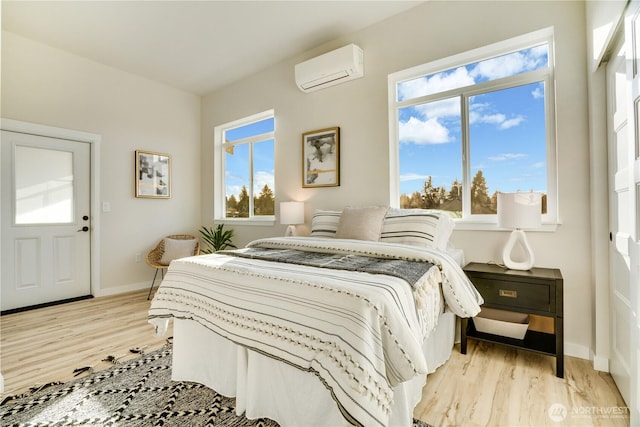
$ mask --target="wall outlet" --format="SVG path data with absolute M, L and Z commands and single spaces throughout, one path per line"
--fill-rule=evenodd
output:
M 141 253 L 136 253 L 135 256 L 135 261 L 136 263 L 140 263 L 142 259 L 142 257 Z

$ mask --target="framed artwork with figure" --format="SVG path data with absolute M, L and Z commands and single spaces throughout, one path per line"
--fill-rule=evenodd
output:
M 171 198 L 171 155 L 141 150 L 135 150 L 135 197 L 144 198 Z
M 302 133 L 302 155 L 303 169 L 302 186 L 306 188 L 340 186 L 339 161 L 339 146 L 340 142 L 339 131 L 339 127 L 333 127 Z

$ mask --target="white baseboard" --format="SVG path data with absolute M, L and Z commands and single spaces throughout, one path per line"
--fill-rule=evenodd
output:
M 590 349 L 586 346 L 570 343 L 565 341 L 564 348 L 564 354 L 567 356 L 575 357 L 587 360 L 591 360 L 591 353 Z
M 94 293 L 94 297 L 110 296 L 130 292 L 146 289 L 148 290 L 150 286 L 150 281 L 144 281 L 146 282 L 141 282 L 124 285 L 115 287 L 103 288 L 98 290 Z M 156 285 L 153 287 L 156 288 L 160 284 L 160 280 L 156 280 Z

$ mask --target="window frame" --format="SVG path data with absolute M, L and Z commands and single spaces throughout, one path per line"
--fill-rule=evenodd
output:
M 553 26 L 544 29 L 413 67 L 393 73 L 388 75 L 389 153 L 390 171 L 389 182 L 390 206 L 399 207 L 400 199 L 400 171 L 399 110 L 406 107 L 460 96 L 461 108 L 461 125 L 463 205 L 462 218 L 454 218 L 455 229 L 472 230 L 497 230 L 497 214 L 471 214 L 470 192 L 472 178 L 470 159 L 469 121 L 469 97 L 540 81 L 545 85 L 546 156 L 547 168 L 547 213 L 542 216 L 542 231 L 554 231 L 559 222 L 557 192 L 557 154 L 555 112 L 555 84 L 554 35 Z M 544 43 L 548 44 L 548 68 L 536 70 L 468 86 L 422 96 L 398 102 L 398 84 L 408 81 L 536 46 Z
M 249 182 L 248 186 L 249 196 L 249 218 L 226 218 L 226 182 L 225 145 L 224 136 L 226 131 L 272 118 L 274 119 L 274 130 L 269 132 L 233 141 L 231 145 L 248 144 L 273 139 L 274 143 L 274 165 L 275 163 L 276 128 L 275 119 L 275 111 L 271 109 L 266 111 L 219 125 L 214 127 L 214 221 L 221 223 L 231 223 L 247 225 L 274 225 L 276 220 L 274 206 L 274 215 L 254 215 L 254 189 L 253 150 L 249 149 Z M 275 197 L 275 167 L 274 170 L 274 186 L 273 191 Z

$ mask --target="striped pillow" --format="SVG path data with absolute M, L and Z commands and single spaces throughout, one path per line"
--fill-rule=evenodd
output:
M 453 222 L 448 214 L 436 211 L 419 209 L 404 209 L 390 208 L 385 217 L 383 224 L 380 241 L 384 242 L 405 244 L 417 246 L 423 246 L 440 250 L 445 250 L 451 234 L 453 230 Z
M 323 210 L 315 210 L 312 220 L 311 231 L 311 236 L 318 237 L 325 237 L 334 238 L 340 221 L 341 211 Z

